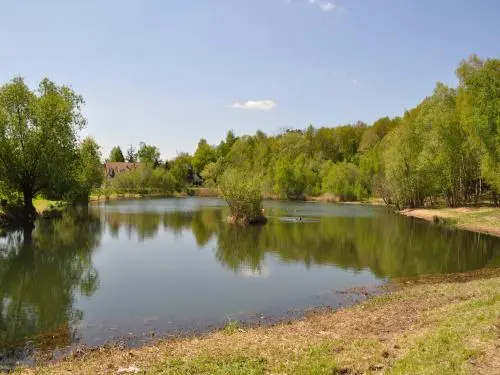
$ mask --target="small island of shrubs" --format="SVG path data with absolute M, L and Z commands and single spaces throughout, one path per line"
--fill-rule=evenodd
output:
M 256 178 L 247 175 L 235 169 L 229 168 L 223 175 L 219 184 L 219 195 L 228 203 L 230 214 L 227 220 L 231 223 L 242 225 L 259 225 L 267 222 L 262 205 L 262 194 L 260 185 Z

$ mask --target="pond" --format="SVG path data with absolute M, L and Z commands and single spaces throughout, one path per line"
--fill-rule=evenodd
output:
M 269 321 L 292 318 L 308 307 L 323 305 L 335 307 L 351 303 L 362 297 L 363 293 L 345 293 L 360 287 L 372 288 L 393 278 L 466 271 L 500 265 L 500 239 L 480 234 L 450 229 L 392 214 L 382 207 L 294 202 L 266 202 L 265 207 L 269 222 L 261 227 L 240 228 L 226 224 L 227 208 L 217 199 L 182 198 L 172 199 L 118 201 L 72 210 L 59 219 L 38 221 L 32 235 L 24 237 L 22 232 L 7 233 L 0 241 L 0 364 L 29 358 L 36 350 L 53 354 L 73 345 L 100 345 L 111 340 L 121 340 L 126 344 L 135 345 L 156 337 L 208 329 L 231 320 L 250 322 Z

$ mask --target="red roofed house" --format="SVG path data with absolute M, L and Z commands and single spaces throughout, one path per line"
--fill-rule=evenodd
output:
M 106 178 L 113 178 L 117 175 L 121 173 L 134 170 L 139 167 L 141 163 L 119 162 L 107 162 L 102 166 L 104 166 Z

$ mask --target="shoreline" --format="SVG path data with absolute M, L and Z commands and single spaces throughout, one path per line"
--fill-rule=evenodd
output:
M 406 209 L 397 212 L 401 215 L 431 222 L 469 231 L 500 237 L 500 208 L 488 207 L 460 207 L 458 208 Z
M 232 374 L 315 373 L 341 374 L 372 373 L 389 370 L 396 374 L 413 373 L 427 373 L 431 368 L 435 373 L 452 374 L 460 369 L 465 372 L 492 374 L 499 368 L 495 338 L 498 333 L 495 325 L 500 307 L 500 269 L 487 269 L 467 273 L 394 280 L 394 290 L 350 307 L 329 311 L 316 310 L 299 319 L 269 326 L 245 327 L 230 323 L 224 329 L 198 336 L 168 339 L 138 348 L 102 347 L 86 351 L 76 352 L 71 356 L 58 362 L 31 368 L 21 367 L 15 371 L 27 374 L 99 373 L 112 374 L 129 369 L 150 373 L 179 374 L 189 373 L 204 374 Z
M 354 287 L 337 290 L 333 289 L 326 294 L 310 299 L 310 303 L 297 308 L 291 307 L 281 307 L 277 309 L 235 314 L 226 319 L 216 320 L 211 319 L 201 324 L 196 324 L 179 325 L 172 329 L 164 331 L 158 328 L 149 330 L 148 334 L 137 332 L 132 335 L 117 336 L 111 339 L 93 345 L 89 343 L 75 343 L 68 346 L 50 350 L 44 350 L 35 346 L 33 352 L 28 355 L 19 354 L 16 358 L 19 366 L 33 369 L 37 365 L 48 365 L 73 359 L 77 356 L 107 349 L 134 350 L 154 346 L 156 343 L 175 340 L 184 340 L 196 338 L 202 338 L 210 335 L 235 329 L 244 330 L 266 327 L 270 328 L 278 325 L 287 324 L 306 318 L 311 315 L 323 313 L 330 313 L 355 306 L 372 298 L 389 293 L 394 290 L 394 285 L 386 280 L 372 285 Z M 3 364 L 4 368 L 16 369 L 12 362 Z M 3 367 L 0 361 L 0 374 Z

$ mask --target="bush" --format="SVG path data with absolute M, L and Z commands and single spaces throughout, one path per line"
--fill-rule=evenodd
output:
M 111 188 L 118 193 L 144 194 L 153 193 L 170 195 L 174 193 L 176 183 L 170 172 L 167 171 L 161 168 L 152 168 L 152 166 L 144 165 L 128 172 L 121 173 L 111 180 Z
M 260 184 L 256 179 L 234 169 L 228 169 L 222 176 L 220 180 L 219 187 L 220 196 L 226 201 L 229 207 L 231 215 L 229 219 L 232 222 L 242 224 L 255 224 L 264 223 L 266 220 L 263 215 L 262 202 L 262 196 Z
M 359 171 L 356 165 L 344 162 L 331 165 L 323 179 L 323 188 L 325 193 L 331 193 L 337 196 L 342 201 L 353 201 L 359 199 L 360 195 L 359 176 Z

